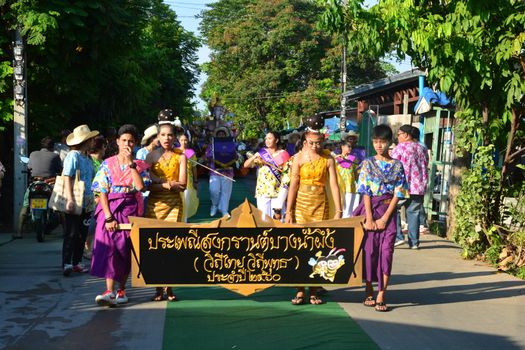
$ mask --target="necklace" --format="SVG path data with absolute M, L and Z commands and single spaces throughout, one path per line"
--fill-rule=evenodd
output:
M 166 152 L 162 154 L 160 158 L 166 163 L 169 163 L 170 159 L 171 159 L 172 153 L 171 151 L 166 151 Z

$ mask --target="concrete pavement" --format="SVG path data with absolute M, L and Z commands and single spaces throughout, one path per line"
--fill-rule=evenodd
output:
M 343 288 L 330 291 L 330 299 L 338 302 L 360 325 L 382 349 L 525 349 L 525 336 L 522 321 L 525 314 L 525 281 L 500 273 L 483 263 L 463 260 L 459 257 L 460 250 L 454 244 L 432 235 L 424 235 L 420 251 L 409 250 L 406 246 L 396 248 L 391 286 L 387 295 L 387 304 L 394 309 L 387 313 L 380 313 L 362 305 L 364 288 Z M 52 235 L 43 243 L 37 243 L 32 234 L 21 240 L 11 240 L 10 235 L 3 232 L 0 236 L 0 349 L 161 349 L 166 302 L 149 302 L 153 288 L 129 289 L 130 304 L 113 309 L 96 307 L 93 298 L 105 288 L 103 280 L 84 274 L 76 274 L 68 278 L 62 277 L 60 268 L 61 240 L 59 234 Z

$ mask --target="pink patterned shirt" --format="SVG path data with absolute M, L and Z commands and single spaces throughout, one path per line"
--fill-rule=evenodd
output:
M 425 194 L 428 182 L 428 165 L 429 161 L 427 148 L 423 145 L 417 142 L 401 142 L 396 146 L 392 152 L 392 158 L 400 160 L 403 165 L 407 181 L 409 185 L 409 191 L 411 195 L 423 195 Z

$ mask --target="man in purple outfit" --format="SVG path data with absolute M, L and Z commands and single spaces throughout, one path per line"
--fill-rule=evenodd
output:
M 413 138 L 414 133 L 413 126 L 406 124 L 400 127 L 397 135 L 399 143 L 392 152 L 392 158 L 400 160 L 403 165 L 408 184 L 409 184 L 410 197 L 401 205 L 406 207 L 406 212 L 408 227 L 408 243 L 411 249 L 419 249 L 419 243 L 420 213 L 423 209 L 423 202 L 428 182 L 428 165 L 429 159 L 426 147 Z M 398 220 L 396 241 L 395 246 L 401 245 L 405 243 L 399 220 Z

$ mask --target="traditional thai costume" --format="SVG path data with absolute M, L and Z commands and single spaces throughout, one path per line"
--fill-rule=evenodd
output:
M 335 157 L 336 163 L 336 167 L 338 178 L 338 183 L 341 193 L 342 204 L 343 209 L 342 218 L 347 218 L 352 216 L 352 213 L 359 203 L 360 195 L 356 192 L 357 169 L 358 165 L 356 157 L 352 155 L 344 157 L 341 156 Z
M 257 181 L 255 193 L 255 197 L 257 201 L 257 208 L 267 215 L 271 217 L 273 216 L 273 209 L 282 209 L 283 202 L 279 197 L 279 191 L 282 180 L 282 166 L 289 160 L 289 155 L 287 151 L 283 150 L 278 152 L 273 156 L 269 153 L 267 149 L 263 148 L 258 153 L 265 164 L 259 167 L 257 174 Z
M 295 211 L 295 219 L 298 224 L 302 224 L 314 221 L 329 220 L 329 203 L 326 188 L 326 182 L 328 175 L 328 169 L 327 165 L 329 157 L 323 155 L 319 159 L 301 165 L 300 170 L 300 179 L 294 211 Z
M 165 190 L 159 191 L 151 191 L 147 201 L 146 212 L 146 217 L 175 222 L 181 222 L 183 215 L 183 207 L 182 194 L 183 193 Z M 166 160 L 161 156 L 158 161 L 151 166 L 150 172 L 163 182 L 170 181 L 179 181 L 180 165 L 181 157 L 183 153 L 180 149 L 174 149 L 170 158 Z
M 199 199 L 197 195 L 197 190 L 194 186 L 194 181 L 195 181 L 193 169 L 195 168 L 197 160 L 195 152 L 193 149 L 187 149 L 183 152 L 188 160 L 187 163 L 187 185 L 183 195 L 183 221 L 187 223 L 187 219 L 195 215 L 198 209 L 199 205 Z
M 362 164 L 359 176 L 357 192 L 362 195 L 366 195 L 370 196 L 372 208 L 373 219 L 377 220 L 381 218 L 388 208 L 393 196 L 400 198 L 409 198 L 408 185 L 405 176 L 402 164 L 398 160 L 386 161 L 376 160 L 374 156 L 364 160 Z M 390 217 L 384 230 L 372 231 L 365 231 L 364 242 L 364 275 L 367 282 L 377 281 L 379 291 L 383 290 L 383 275 L 390 276 L 392 267 L 397 217 L 395 211 Z M 356 216 L 366 216 L 364 201 L 362 201 L 353 213 Z
M 236 145 L 232 137 L 214 137 L 206 152 L 206 157 L 209 161 L 209 167 L 225 176 L 210 172 L 209 183 L 209 187 L 211 203 L 211 216 L 214 216 L 218 209 L 223 216 L 228 215 L 229 207 L 229 203 L 233 187 L 231 179 L 235 176 L 233 166 L 237 160 L 237 156 Z
M 91 274 L 98 277 L 113 279 L 123 284 L 130 271 L 131 265 L 131 243 L 128 230 L 118 230 L 111 232 L 105 229 L 105 214 L 100 203 L 96 207 L 94 218 L 96 222 L 95 237 L 91 266 Z M 134 187 L 130 168 L 126 165 L 120 165 L 116 155 L 105 160 L 101 165 L 93 181 L 92 188 L 94 192 L 107 194 L 109 207 L 112 215 L 118 223 L 129 223 L 128 216 L 143 216 L 143 207 L 142 194 Z M 145 186 L 149 185 L 150 181 L 147 169 L 148 165 L 144 161 L 136 160 L 137 170 L 141 176 Z

